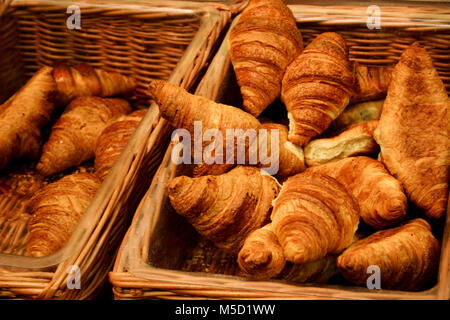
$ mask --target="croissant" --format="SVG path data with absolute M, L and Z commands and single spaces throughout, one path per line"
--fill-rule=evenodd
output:
M 307 171 L 288 178 L 283 184 L 279 195 L 275 201 L 271 217 L 273 229 L 282 247 L 286 260 L 295 263 L 308 263 L 322 258 L 329 254 L 338 253 L 350 245 L 359 223 L 359 208 L 355 200 L 339 182 L 328 176 Z
M 387 67 L 365 66 L 361 65 L 357 62 L 353 64 L 356 80 L 356 88 L 355 93 L 350 100 L 350 104 L 353 104 L 365 101 L 376 100 L 384 98 L 386 95 L 389 84 L 391 79 L 392 67 L 389 66 Z
M 95 151 L 95 164 L 96 174 L 101 178 L 99 179 L 104 180 L 127 144 L 132 135 L 135 131 L 148 110 L 137 110 L 128 115 L 121 116 L 113 121 L 109 126 L 104 129 L 98 139 Z
M 272 230 L 271 224 L 267 224 L 267 225 L 250 233 L 246 239 L 238 255 L 238 264 L 244 275 L 256 278 L 271 278 L 277 276 L 283 269 L 286 263 L 283 253 L 283 250 Z
M 302 147 L 296 145 L 287 140 L 288 132 L 288 128 L 281 124 L 269 122 L 262 123 L 262 128 L 267 130 L 267 148 L 269 151 L 268 155 L 270 159 L 275 159 L 278 163 L 278 170 L 276 174 L 277 177 L 282 178 L 288 177 L 304 171 L 306 169 L 304 155 Z M 278 144 L 271 140 L 272 135 L 272 130 L 278 130 Z M 274 164 L 270 163 L 269 164 L 261 165 L 261 167 L 266 167 Z M 266 162 L 260 159 L 260 163 Z M 272 156 L 271 152 L 275 152 Z M 260 133 L 259 137 L 261 137 Z
M 373 120 L 354 125 L 337 136 L 330 138 L 317 139 L 312 141 L 307 144 L 304 150 L 305 159 L 308 166 L 315 166 L 342 159 L 347 157 L 365 154 L 373 154 L 379 152 L 379 147 L 373 137 L 373 133 L 378 124 L 378 120 Z
M 439 241 L 433 236 L 429 223 L 422 219 L 415 219 L 403 225 L 392 229 L 378 231 L 370 236 L 355 243 L 342 253 L 337 260 L 337 264 L 343 276 L 349 281 L 359 285 L 366 286 L 369 277 L 368 268 L 372 266 L 377 266 L 380 272 L 381 284 L 381 289 L 413 290 L 421 290 L 436 274 L 439 259 L 440 249 Z
M 384 100 L 378 100 L 376 101 L 371 101 L 358 103 L 347 107 L 344 110 L 333 122 L 330 126 L 335 132 L 341 132 L 353 125 L 363 122 L 373 120 L 379 120 L 384 102 Z
M 44 144 L 41 157 L 36 169 L 42 174 L 46 176 L 56 173 L 81 164 L 83 162 L 93 157 L 98 137 L 111 120 L 120 115 L 130 112 L 131 108 L 128 102 L 122 99 L 109 99 L 97 97 L 81 97 L 73 100 L 52 128 L 51 134 L 47 142 Z
M 407 204 L 407 199 L 401 184 L 398 180 L 391 176 L 382 163 L 374 159 L 363 156 L 352 157 L 318 166 L 308 168 L 307 171 L 329 175 L 341 183 L 354 197 L 358 202 L 362 219 L 368 224 L 377 228 L 383 228 L 403 220 L 406 214 Z
M 288 67 L 283 79 L 281 97 L 287 108 L 289 121 L 289 141 L 301 146 L 305 145 L 311 139 L 325 131 L 333 120 L 337 118 L 347 105 L 354 91 L 354 78 L 348 58 L 348 49 L 344 40 L 338 33 L 326 32 L 316 37 Z
M 56 99 L 58 105 L 66 105 L 76 98 L 83 96 L 92 96 L 109 97 L 118 95 L 127 96 L 133 93 L 136 87 L 134 79 L 115 72 L 109 72 L 99 69 L 93 69 L 90 65 L 83 63 L 70 67 L 63 62 L 59 62 L 54 65 L 53 76 L 57 86 L 58 94 Z
M 303 43 L 301 34 L 297 27 L 296 22 L 292 13 L 283 0 L 250 0 L 235 26 L 231 30 L 229 41 L 231 61 L 236 75 L 237 82 L 240 88 L 243 99 L 243 108 L 256 117 L 271 103 L 280 95 L 282 78 L 287 67 L 303 49 Z
M 192 178 L 185 176 L 177 177 L 171 180 L 167 187 L 170 201 L 176 212 L 185 217 L 192 226 L 202 235 L 214 242 L 216 246 L 231 254 L 237 254 L 242 246 L 246 238 L 251 232 L 260 228 L 268 223 L 272 206 L 272 201 L 277 195 L 280 187 L 276 179 L 269 175 L 261 173 L 261 169 L 253 167 L 238 166 L 229 172 L 221 175 Z
M 450 101 L 443 83 L 433 65 L 432 60 L 425 49 L 415 42 L 404 51 L 394 69 L 378 127 L 374 134 L 375 139 L 380 146 L 381 157 L 389 172 L 401 182 L 410 200 L 425 212 L 426 216 L 433 218 L 440 218 L 446 210 L 449 192 L 448 183 L 450 176 Z
M 64 177 L 57 181 L 47 185 L 36 192 L 27 205 L 28 212 L 32 214 L 28 227 L 30 236 L 27 245 L 27 250 L 28 254 L 34 257 L 40 257 L 49 255 L 57 251 L 64 246 L 70 237 L 94 196 L 101 183 L 99 179 L 94 174 L 86 173 L 76 173 Z
M 50 117 L 54 107 L 53 101 L 56 93 L 56 86 L 51 75 L 52 67 L 43 67 L 15 94 L 0 107 L 0 169 L 4 168 L 9 162 L 15 159 L 26 157 L 32 159 L 38 159 L 42 141 L 41 129 L 50 121 Z
M 153 80 L 149 86 L 149 96 L 154 99 L 158 105 L 163 118 L 167 120 L 174 128 L 183 128 L 188 130 L 195 139 L 195 122 L 200 123 L 202 136 L 204 136 L 206 131 L 210 129 L 217 130 L 225 141 L 227 134 L 227 129 L 245 131 L 251 129 L 255 131 L 254 138 L 235 139 L 234 152 L 234 161 L 228 161 L 225 156 L 227 154 L 226 143 L 223 143 L 222 156 L 215 154 L 212 155 L 221 159 L 223 164 L 216 164 L 206 163 L 212 159 L 196 162 L 194 157 L 194 163 L 199 164 L 194 170 L 194 175 L 196 176 L 212 174 L 216 175 L 226 172 L 235 166 L 238 150 L 244 150 L 245 154 L 245 159 L 248 159 L 248 153 L 254 146 L 257 150 L 257 134 L 262 127 L 260 123 L 255 117 L 244 111 L 234 107 L 218 103 L 203 97 L 190 94 L 183 89 L 167 82 L 159 80 Z M 198 151 L 202 153 L 207 146 L 216 142 L 213 137 L 212 141 L 203 142 L 201 150 L 195 150 L 191 153 L 194 154 Z

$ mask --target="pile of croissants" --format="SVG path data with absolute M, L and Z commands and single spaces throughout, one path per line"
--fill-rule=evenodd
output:
M 149 86 L 149 94 L 158 104 L 161 114 L 173 127 L 193 130 L 195 121 L 202 121 L 202 130 L 215 129 L 225 134 L 226 129 L 279 129 L 279 172 L 272 176 L 261 170 L 264 165 L 202 163 L 194 165 L 193 176 L 177 176 L 168 183 L 167 191 L 170 202 L 177 214 L 184 216 L 197 231 L 227 253 L 235 256 L 242 272 L 250 278 L 291 280 L 298 282 L 325 282 L 338 273 L 352 283 L 366 287 L 373 265 L 380 269 L 381 289 L 421 290 L 436 276 L 440 253 L 440 244 L 433 234 L 429 221 L 441 223 L 447 207 L 450 170 L 450 101 L 444 85 L 424 48 L 416 42 L 405 49 L 396 65 L 391 67 L 369 67 L 349 62 L 349 50 L 342 36 L 333 32 L 321 33 L 304 48 L 301 34 L 292 13 L 282 0 L 250 0 L 229 35 L 229 52 L 243 101 L 242 108 L 217 103 L 160 80 L 153 81 Z M 280 97 L 287 111 L 288 126 L 259 118 L 265 109 Z M 422 211 L 423 217 L 408 218 L 408 202 Z M 359 233 L 360 221 L 374 230 L 368 235 Z
M 25 85 L 0 107 L 0 169 L 8 171 L 17 160 L 24 158 L 36 163 L 36 172 L 47 182 L 26 201 L 25 209 L 31 216 L 28 226 L 29 235 L 27 245 L 27 254 L 34 257 L 48 256 L 64 246 L 75 229 L 101 184 L 116 161 L 147 110 L 134 110 L 126 99 L 113 96 L 127 97 L 133 94 L 136 86 L 134 79 L 117 73 L 95 69 L 85 63 L 70 67 L 63 63 L 56 63 L 54 67 L 43 66 Z M 95 172 L 72 169 L 95 157 Z M 47 138 L 46 132 L 51 125 L 51 132 Z

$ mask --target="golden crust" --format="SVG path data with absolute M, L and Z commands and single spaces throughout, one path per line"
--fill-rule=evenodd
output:
M 241 15 L 238 22 L 231 31 L 229 40 L 231 60 L 242 95 L 244 109 L 256 117 L 272 102 L 279 96 L 281 89 L 281 82 L 286 68 L 303 49 L 302 37 L 292 13 L 282 0 L 250 0 L 247 6 Z
M 51 74 L 53 69 L 50 67 L 43 67 L 15 94 L 2 105 L 0 107 L 0 169 L 4 168 L 11 160 L 24 157 L 34 159 L 38 158 L 42 142 L 42 135 L 41 130 L 43 126 L 50 122 L 50 117 L 54 107 L 54 100 L 56 93 L 56 85 Z
M 28 227 L 30 235 L 27 245 L 27 251 L 29 255 L 36 257 L 47 256 L 57 251 L 64 246 L 77 226 L 79 221 L 95 195 L 101 183 L 96 175 L 88 173 L 77 173 L 65 177 L 40 189 L 30 200 L 27 206 L 27 211 L 32 214 Z
M 289 141 L 302 146 L 306 144 L 311 139 L 325 131 L 333 120 L 337 118 L 347 105 L 354 90 L 354 76 L 348 58 L 348 49 L 343 38 L 338 33 L 326 32 L 316 37 L 290 65 L 287 69 L 282 82 L 282 90 L 281 97 L 287 108 L 290 124 Z
M 283 269 L 286 263 L 283 253 L 283 251 L 272 229 L 271 224 L 268 224 L 262 228 L 254 231 L 246 238 L 243 246 L 238 255 L 238 263 L 241 270 L 246 276 L 257 278 L 263 278 L 268 279 L 277 276 Z
M 167 186 L 170 202 L 177 213 L 185 217 L 189 222 L 199 233 L 212 241 L 219 247 L 232 254 L 238 253 L 249 233 L 262 227 L 268 223 L 272 206 L 272 201 L 278 194 L 280 187 L 276 179 L 266 174 L 261 174 L 261 169 L 253 167 L 238 166 L 226 174 L 214 176 L 210 175 L 196 178 L 190 178 L 186 176 L 177 177 L 171 180 Z
M 373 154 L 379 152 L 379 147 L 373 137 L 373 133 L 378 125 L 378 120 L 373 120 L 354 125 L 337 136 L 330 138 L 317 139 L 310 142 L 305 148 L 305 158 L 307 166 L 315 166 L 342 159 L 347 157 L 368 154 Z
M 378 127 L 375 133 L 375 138 L 380 146 L 382 159 L 387 168 L 403 185 L 410 200 L 425 211 L 428 217 L 437 218 L 441 217 L 445 211 L 448 199 L 448 183 L 450 176 L 450 123 L 449 119 L 450 101 L 443 83 L 433 65 L 430 57 L 425 49 L 415 43 L 404 51 L 398 63 L 394 69 Z
M 99 179 L 104 180 L 126 146 L 129 140 L 139 125 L 148 110 L 138 110 L 127 115 L 121 116 L 115 120 L 109 126 L 104 129 L 98 139 L 95 151 L 95 162 L 96 174 L 101 178 Z
M 320 259 L 331 253 L 338 253 L 350 245 L 359 223 L 359 208 L 355 200 L 339 182 L 328 176 L 307 171 L 288 178 L 283 184 L 280 193 L 275 201 L 272 213 L 272 223 L 273 229 L 282 247 L 287 261 L 298 263 L 306 263 Z
M 368 224 L 377 228 L 383 228 L 403 220 L 406 214 L 407 204 L 407 199 L 401 184 L 398 180 L 391 176 L 382 163 L 371 158 L 360 156 L 342 159 L 336 162 L 332 162 L 322 165 L 308 168 L 307 172 L 316 172 L 328 175 L 334 178 L 344 185 L 349 192 L 353 195 L 358 202 L 361 214 L 361 218 Z
M 44 144 L 40 160 L 36 167 L 39 172 L 46 176 L 56 173 L 81 164 L 83 162 L 93 157 L 98 138 L 101 133 L 114 118 L 131 111 L 131 106 L 126 100 L 115 98 L 110 99 L 90 96 L 77 98 L 72 101 L 63 114 L 52 127 L 52 131 L 48 141 Z
M 347 129 L 351 126 L 360 123 L 373 120 L 379 120 L 384 102 L 384 100 L 379 100 L 375 101 L 371 101 L 363 102 L 348 106 L 344 110 L 339 116 L 330 126 L 333 131 L 339 133 Z
M 346 279 L 356 284 L 365 286 L 368 278 L 367 267 L 372 266 L 380 267 L 381 289 L 414 290 L 421 290 L 436 274 L 439 260 L 440 246 L 438 241 L 433 235 L 429 224 L 424 219 L 416 219 L 396 228 L 379 231 L 366 238 L 355 243 L 342 253 L 337 260 L 337 264 L 341 272 Z
M 357 61 L 353 65 L 354 70 L 356 79 L 355 83 L 356 85 L 355 94 L 351 97 L 350 104 L 353 104 L 365 101 L 375 100 L 383 98 L 386 96 L 387 90 L 391 79 L 392 67 L 390 66 L 377 67 L 375 66 L 366 66 L 360 65 Z

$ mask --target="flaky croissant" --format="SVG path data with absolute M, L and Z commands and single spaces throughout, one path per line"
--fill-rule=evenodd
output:
M 347 189 L 355 198 L 358 202 L 362 219 L 368 224 L 377 228 L 384 228 L 403 220 L 406 215 L 407 203 L 407 199 L 401 184 L 398 180 L 391 176 L 382 163 L 374 159 L 362 156 L 347 158 L 334 162 L 308 168 L 307 171 L 311 172 L 315 172 L 328 175 L 334 178 L 347 188 Z
M 284 255 L 288 261 L 296 263 L 306 263 L 320 259 L 329 254 L 338 253 L 350 245 L 359 223 L 359 208 L 355 200 L 339 182 L 328 176 L 307 171 L 288 178 L 283 184 L 279 195 L 275 200 L 271 218 L 273 229 L 283 249 Z
M 301 34 L 297 27 L 296 22 L 292 13 L 283 0 L 250 0 L 247 6 L 242 13 L 237 24 L 231 30 L 229 41 L 231 59 L 243 99 L 244 109 L 256 117 L 271 103 L 279 96 L 281 89 L 281 82 L 285 71 L 287 67 L 303 49 L 303 43 Z
M 267 136 L 267 142 L 268 157 L 278 161 L 278 170 L 276 174 L 277 178 L 283 178 L 291 176 L 306 170 L 303 148 L 294 144 L 287 140 L 288 134 L 288 128 L 281 124 L 270 122 L 262 122 L 262 128 L 266 130 Z M 277 130 L 278 134 L 278 143 L 272 140 L 272 130 Z M 267 167 L 273 165 L 272 163 L 261 164 L 268 161 L 262 161 L 260 160 L 261 167 Z M 263 137 L 260 133 L 259 138 Z M 272 156 L 271 152 L 275 153 Z M 262 139 L 260 139 L 261 143 Z
M 288 67 L 283 79 L 281 97 L 287 108 L 289 121 L 289 141 L 298 145 L 303 146 L 313 138 L 327 129 L 330 124 L 344 109 L 348 105 L 350 98 L 354 92 L 354 76 L 348 58 L 348 49 L 344 40 L 338 33 L 326 32 L 316 37 Z
M 368 155 L 375 154 L 379 151 L 379 147 L 373 137 L 373 133 L 378 125 L 378 119 L 357 124 L 352 126 L 335 137 L 318 139 L 313 140 L 306 145 L 304 152 L 306 164 L 310 167 L 319 165 L 349 157 L 366 154 Z
M 27 205 L 27 211 L 32 214 L 28 227 L 30 235 L 27 244 L 27 250 L 28 254 L 34 257 L 40 257 L 49 255 L 57 251 L 64 246 L 77 226 L 80 219 L 83 215 L 88 207 L 101 183 L 96 175 L 88 173 L 76 173 L 64 177 L 57 181 L 46 186 L 41 189 L 32 197 Z
M 353 65 L 356 80 L 355 83 L 356 87 L 354 95 L 350 98 L 350 104 L 353 104 L 365 101 L 376 100 L 384 98 L 386 95 L 389 84 L 391 79 L 392 67 L 388 66 L 379 67 L 373 66 L 368 66 L 360 65 L 357 61 Z
M 41 129 L 50 121 L 50 117 L 54 107 L 53 101 L 56 93 L 56 87 L 51 74 L 53 69 L 50 67 L 43 67 L 15 94 L 0 107 L 0 169 L 4 168 L 12 160 L 24 157 L 34 159 L 38 158 L 42 142 L 42 136 Z
M 371 266 L 378 267 L 380 272 L 381 288 L 386 289 L 409 290 L 420 290 L 435 276 L 439 260 L 440 248 L 439 242 L 432 234 L 430 225 L 424 219 L 416 219 L 396 228 L 379 231 L 353 244 L 338 257 L 337 264 L 343 276 L 349 281 L 365 287 L 372 271 L 367 269 Z
M 61 61 L 55 64 L 53 72 L 53 76 L 57 86 L 58 95 L 56 100 L 58 105 L 66 105 L 76 98 L 83 96 L 98 96 L 102 97 L 125 96 L 132 94 L 136 86 L 134 79 L 115 72 L 108 72 L 101 69 L 92 68 L 90 65 L 83 63 L 70 67 Z
M 228 105 L 220 104 L 203 97 L 190 94 L 182 88 L 161 80 L 153 80 L 149 86 L 149 94 L 156 102 L 164 119 L 165 119 L 176 129 L 183 128 L 188 130 L 194 139 L 194 121 L 201 125 L 201 134 L 205 137 L 205 131 L 210 130 L 217 130 L 224 139 L 220 139 L 223 144 L 221 159 L 224 164 L 207 164 L 206 159 L 194 169 L 194 176 L 224 173 L 234 167 L 236 163 L 238 150 L 244 150 L 246 159 L 249 151 L 257 141 L 257 133 L 262 126 L 260 122 L 250 114 L 240 109 Z M 234 151 L 234 161 L 227 162 L 226 156 L 227 154 L 226 146 L 227 129 L 246 131 L 246 130 L 251 129 L 255 131 L 255 136 L 247 139 L 235 139 Z M 214 136 L 210 141 L 204 141 L 200 144 L 202 148 L 199 150 L 202 154 L 206 147 L 215 142 Z M 195 148 L 192 153 L 193 157 L 196 151 Z M 216 157 L 219 155 L 213 154 L 212 156 Z
M 226 174 L 211 176 L 205 176 L 194 178 L 183 176 L 172 179 L 167 187 L 170 202 L 177 213 L 185 217 L 188 221 L 199 233 L 212 241 L 220 248 L 231 254 L 237 254 L 242 246 L 246 237 L 253 231 L 260 228 L 268 223 L 272 206 L 272 201 L 277 195 L 280 187 L 275 178 L 266 174 L 262 174 L 260 169 L 254 167 L 238 166 Z
M 384 102 L 384 100 L 379 100 L 375 101 L 371 101 L 363 102 L 348 106 L 344 110 L 339 116 L 329 127 L 335 132 L 341 132 L 347 129 L 351 126 L 360 123 L 373 120 L 379 120 Z
M 104 180 L 120 155 L 148 110 L 138 110 L 127 115 L 121 116 L 113 121 L 113 122 L 104 129 L 98 139 L 95 151 L 95 164 L 96 174 L 101 178 L 99 179 Z
M 273 232 L 271 224 L 267 224 L 267 225 L 250 233 L 246 239 L 238 255 L 238 264 L 244 275 L 256 278 L 268 279 L 277 276 L 283 270 L 286 263 L 286 260 L 283 254 L 283 250 L 277 239 L 276 235 Z
M 115 98 L 110 99 L 97 97 L 81 97 L 73 100 L 52 128 L 51 134 L 47 142 L 44 144 L 40 160 L 36 167 L 39 172 L 46 176 L 56 173 L 81 164 L 83 162 L 93 157 L 98 138 L 107 125 L 115 118 L 131 111 L 131 107 L 126 100 Z
M 381 157 L 388 170 L 402 183 L 410 200 L 425 212 L 426 216 L 433 218 L 440 218 L 446 210 L 449 191 L 448 184 L 450 177 L 450 101 L 445 87 L 436 70 L 433 66 L 432 59 L 418 43 L 414 43 L 403 52 L 392 73 L 392 77 L 377 129 L 374 136 L 380 147 Z

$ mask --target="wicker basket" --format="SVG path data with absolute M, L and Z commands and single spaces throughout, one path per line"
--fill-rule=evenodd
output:
M 0 4 L 0 78 L 2 82 L 0 97 L 1 102 L 18 88 L 41 66 L 50 65 L 56 60 L 67 60 L 70 64 L 86 62 L 95 67 L 123 73 L 136 79 L 139 88 L 131 101 L 137 106 L 149 107 L 149 100 L 145 95 L 146 86 L 154 78 L 164 79 L 187 88 L 192 87 L 204 69 L 222 31 L 231 18 L 231 11 L 225 6 L 213 6 L 203 3 L 143 1 L 100 1 L 73 2 L 51 1 L 10 1 Z M 114 167 L 102 185 L 66 246 L 51 256 L 40 258 L 27 257 L 23 255 L 27 236 L 27 223 L 29 215 L 23 212 L 23 197 L 0 194 L 0 297 L 14 298 L 63 299 L 82 299 L 93 298 L 107 281 L 106 277 L 112 266 L 119 245 L 140 200 L 147 189 L 167 147 L 170 129 L 167 123 L 160 119 L 158 107 L 153 103 Z M 81 30 L 71 30 L 66 27 L 67 7 L 75 4 L 81 8 Z M 80 269 L 81 290 L 67 285 L 76 278 L 71 265 Z M 32 179 L 15 187 L 30 190 L 34 187 Z
M 171 145 L 168 149 L 150 187 L 139 206 L 119 251 L 110 279 L 116 299 L 398 299 L 448 299 L 450 286 L 449 278 L 450 254 L 449 236 L 450 230 L 450 215 L 447 210 L 445 229 L 442 233 L 442 251 L 438 281 L 434 287 L 422 292 L 409 292 L 366 289 L 342 284 L 318 285 L 309 284 L 297 285 L 280 281 L 254 281 L 239 276 L 235 260 L 215 248 L 210 242 L 199 236 L 186 220 L 176 214 L 170 204 L 165 187 L 171 178 L 190 172 L 191 168 L 182 165 L 177 166 L 171 162 Z M 421 41 L 432 54 L 436 66 L 449 89 L 450 62 L 450 7 L 441 8 L 401 7 L 382 7 L 382 30 L 372 30 L 366 29 L 366 7 L 356 5 L 347 7 L 302 5 L 298 4 L 290 5 L 307 44 L 313 36 L 327 30 L 339 31 L 346 39 L 350 47 L 351 59 L 366 64 L 391 64 L 396 62 L 404 48 L 415 39 Z M 228 53 L 227 37 L 197 89 L 196 93 L 223 103 L 240 105 L 240 96 Z

